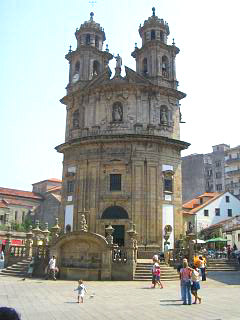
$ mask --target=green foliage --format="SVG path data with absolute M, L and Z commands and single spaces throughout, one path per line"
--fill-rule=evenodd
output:
M 24 232 L 25 230 L 23 225 L 21 224 L 19 224 L 15 222 L 11 222 L 11 229 L 15 231 Z
M 33 222 L 31 217 L 26 217 L 22 225 L 24 226 L 24 229 L 26 232 L 29 231 L 30 226 L 33 225 Z
M 7 230 L 7 226 L 5 225 L 0 225 L 0 231 L 6 231 Z

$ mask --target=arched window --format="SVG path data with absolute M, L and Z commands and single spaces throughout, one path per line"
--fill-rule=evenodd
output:
M 169 69 L 169 64 L 167 56 L 163 56 L 162 59 L 162 73 L 163 77 L 168 78 L 169 76 L 169 71 L 168 73 Z
M 73 112 L 73 128 L 79 128 L 79 111 L 77 110 Z
M 148 71 L 147 58 L 144 58 L 142 64 L 142 68 L 144 76 L 145 75 L 147 75 Z
M 123 120 L 123 107 L 121 103 L 122 102 L 115 102 L 112 107 L 112 121 L 115 122 L 119 122 Z
M 90 34 L 86 34 L 86 42 L 85 40 L 86 45 L 90 45 Z
M 78 60 L 75 65 L 75 73 L 78 73 L 80 69 L 80 63 Z
M 161 106 L 160 111 L 160 124 L 164 125 L 168 125 L 169 119 L 169 114 L 167 106 Z
M 160 31 L 160 41 L 164 42 L 164 35 L 163 31 Z
M 99 38 L 96 34 L 95 39 L 95 47 L 98 48 L 99 48 Z
M 93 75 L 99 75 L 100 71 L 100 64 L 96 59 L 93 63 Z
M 123 208 L 119 206 L 112 206 L 108 208 L 103 212 L 101 219 L 129 219 L 127 211 Z
M 156 38 L 155 30 L 151 30 L 151 40 L 155 40 Z

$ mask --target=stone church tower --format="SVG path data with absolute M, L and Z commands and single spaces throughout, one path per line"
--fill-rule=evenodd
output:
M 60 101 L 66 105 L 67 113 L 65 142 L 55 148 L 64 155 L 63 168 L 63 186 L 61 216 L 61 223 L 66 232 L 79 230 L 80 216 L 85 213 L 90 232 L 105 235 L 105 227 L 111 224 L 115 230 L 113 236 L 116 243 L 123 245 L 126 241 L 126 233 L 131 222 L 135 223 L 138 236 L 139 252 L 163 250 L 165 230 L 170 231 L 170 248 L 174 248 L 174 242 L 182 233 L 181 198 L 182 192 L 180 151 L 187 148 L 189 144 L 180 140 L 180 121 L 179 100 L 185 97 L 185 94 L 177 90 L 178 83 L 176 79 L 175 58 L 179 51 L 175 44 L 168 45 L 169 28 L 167 23 L 156 16 L 154 7 L 153 14 L 139 28 L 139 33 L 142 40 L 142 48 L 135 48 L 131 55 L 136 59 L 136 72 L 125 66 L 126 76 L 121 76 L 122 59 L 119 55 L 115 57 L 102 47 L 106 37 L 104 29 L 93 20 L 93 12 L 90 16 L 90 20 L 83 23 L 76 31 L 77 47 L 75 51 L 70 50 L 66 57 L 70 66 L 67 95 Z M 112 78 L 108 63 L 112 58 L 116 58 L 115 74 Z

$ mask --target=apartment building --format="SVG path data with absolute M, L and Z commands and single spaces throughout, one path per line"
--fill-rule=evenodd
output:
M 228 190 L 233 194 L 240 199 L 240 146 L 236 146 L 238 147 L 231 148 L 225 151 L 225 186 L 226 190 Z
M 198 196 L 206 192 L 221 192 L 225 190 L 225 181 L 224 177 L 225 171 L 225 159 L 226 153 L 230 148 L 230 146 L 226 144 L 221 144 L 212 146 L 212 152 L 207 154 L 194 154 L 182 157 L 182 185 L 183 195 L 182 193 L 183 203 Z M 239 178 L 240 176 L 240 169 L 239 171 Z M 240 157 L 239 159 L 239 165 L 240 163 Z

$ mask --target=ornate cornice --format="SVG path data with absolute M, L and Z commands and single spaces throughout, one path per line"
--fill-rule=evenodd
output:
M 148 142 L 166 145 L 171 145 L 178 149 L 178 150 L 182 150 L 186 149 L 191 145 L 188 143 L 180 140 L 172 139 L 167 137 L 152 135 L 130 134 L 110 134 L 108 135 L 99 135 L 82 137 L 71 140 L 55 147 L 58 152 L 63 153 L 70 148 L 76 147 L 80 145 L 92 144 L 99 143 L 128 142 Z
M 108 92 L 117 92 L 125 90 L 135 92 L 139 90 L 148 91 L 150 95 L 152 94 L 159 93 L 163 95 L 172 97 L 180 100 L 186 97 L 186 94 L 182 92 L 175 89 L 162 86 L 155 85 L 149 81 L 144 83 L 138 82 L 140 83 L 134 82 L 128 82 L 124 77 L 124 80 L 115 81 L 109 80 L 105 80 L 100 83 L 97 83 L 91 86 L 89 83 L 87 89 L 86 87 L 75 91 L 67 95 L 59 101 L 67 106 L 72 101 L 73 97 L 85 96 L 89 95 L 102 93 L 104 94 Z
M 71 62 L 74 56 L 86 52 L 92 52 L 93 54 L 97 54 L 104 57 L 107 61 L 113 59 L 113 55 L 107 51 L 103 51 L 99 50 L 94 46 L 90 46 L 82 45 L 74 51 L 68 52 L 65 56 L 66 59 L 70 62 Z

